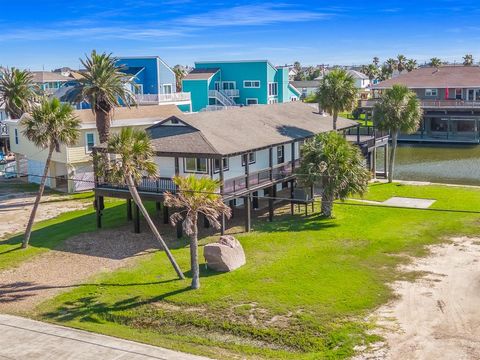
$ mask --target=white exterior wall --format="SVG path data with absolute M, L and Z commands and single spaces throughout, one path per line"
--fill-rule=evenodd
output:
M 158 170 L 157 170 L 160 177 L 164 177 L 167 178 L 175 176 L 175 162 L 173 157 L 161 157 L 155 156 L 154 159 L 155 163 L 157 164 Z
M 172 85 L 172 93 L 176 93 L 176 78 L 174 73 L 172 69 L 171 69 L 159 59 L 157 59 L 157 64 L 159 83 L 160 88 L 159 89 L 159 93 L 161 94 L 165 93 L 164 92 L 163 84 L 168 84 Z

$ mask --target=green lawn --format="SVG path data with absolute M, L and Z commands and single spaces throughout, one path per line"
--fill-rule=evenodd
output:
M 218 358 L 253 358 L 294 359 L 345 358 L 352 355 L 354 346 L 376 340 L 368 331 L 373 325 L 364 321 L 365 316 L 392 296 L 388 283 L 400 278 L 410 278 L 416 274 L 399 273 L 395 267 L 408 259 L 398 254 L 419 256 L 427 254 L 423 246 L 445 240 L 450 235 L 477 234 L 480 227 L 480 190 L 439 186 L 410 186 L 395 184 L 373 184 L 366 198 L 372 200 L 384 200 L 394 195 L 437 199 L 431 210 L 400 209 L 348 202 L 335 205 L 336 219 L 325 219 L 315 215 L 310 217 L 281 215 L 273 223 L 257 222 L 253 233 L 238 235 L 247 254 L 247 265 L 231 273 L 220 274 L 209 271 L 202 265 L 201 290 L 189 291 L 189 280 L 179 281 L 163 253 L 157 253 L 132 268 L 105 275 L 41 305 L 35 316 L 71 326 Z M 63 223 L 56 221 L 51 232 L 71 235 L 75 232 L 93 230 L 93 216 L 84 215 Z M 184 270 L 188 269 L 189 253 L 186 248 L 179 247 L 172 252 Z M 124 209 L 113 207 L 104 212 L 112 223 L 118 220 Z M 202 239 L 202 244 L 213 239 Z

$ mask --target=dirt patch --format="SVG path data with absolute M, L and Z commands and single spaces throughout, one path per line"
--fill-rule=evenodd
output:
M 113 270 L 130 265 L 137 259 L 144 257 L 158 249 L 157 244 L 150 233 L 132 234 L 130 227 L 113 230 L 108 230 L 82 234 L 68 239 L 59 249 L 53 250 L 35 257 L 31 260 L 23 263 L 19 267 L 0 272 L 0 312 L 23 312 L 32 310 L 39 303 L 61 292 L 66 291 L 77 286 L 98 273 Z
M 14 234 L 25 230 L 35 199 L 35 195 L 29 194 L 9 194 L 16 197 L 9 199 L 0 200 L 0 240 L 7 234 Z M 88 203 L 76 200 L 70 200 L 67 196 L 51 195 L 42 196 L 42 201 L 37 212 L 35 222 L 37 222 L 55 217 L 66 212 L 83 209 L 87 207 Z
M 446 244 L 431 246 L 431 256 L 416 261 L 406 267 L 406 271 L 422 271 L 427 274 L 414 282 L 400 281 L 395 283 L 394 288 L 398 296 L 393 302 L 380 308 L 373 316 L 380 328 L 378 333 L 385 338 L 385 342 L 375 344 L 373 350 L 369 353 L 359 355 L 354 359 L 480 359 L 480 246 L 478 238 L 459 237 Z

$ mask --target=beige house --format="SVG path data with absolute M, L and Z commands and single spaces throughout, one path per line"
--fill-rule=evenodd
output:
M 91 152 L 93 147 L 99 143 L 98 133 L 96 129 L 95 118 L 91 110 L 76 110 L 75 114 L 81 121 L 80 135 L 78 143 L 73 146 L 61 146 L 60 151 L 54 152 L 46 184 L 51 188 L 63 191 L 74 192 L 92 189 L 94 185 L 94 178 Z M 16 168 L 17 176 L 26 177 L 29 182 L 39 183 L 43 174 L 45 163 L 48 153 L 47 149 L 40 149 L 22 135 L 21 119 L 4 121 L 9 128 L 11 151 L 15 153 L 16 159 Z M 129 127 L 146 128 L 174 115 L 178 116 L 182 114 L 176 105 L 157 105 L 155 106 L 143 106 L 135 108 L 115 108 L 114 118 L 111 129 L 112 133 L 117 132 L 123 127 Z

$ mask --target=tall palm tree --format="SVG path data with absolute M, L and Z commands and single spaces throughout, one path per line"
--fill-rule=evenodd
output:
M 320 82 L 319 88 L 317 92 L 317 96 L 319 104 L 319 108 L 324 110 L 331 114 L 333 118 L 333 129 L 337 130 L 337 121 L 339 112 L 348 111 L 354 107 L 358 92 L 356 87 L 354 78 L 343 69 L 334 69 L 324 76 Z
M 464 62 L 463 60 L 463 65 L 465 66 L 469 66 L 473 65 L 474 62 L 473 55 L 469 54 L 466 54 L 463 58 Z
M 187 177 L 175 177 L 174 180 L 178 190 L 176 194 L 169 193 L 165 193 L 165 205 L 174 208 L 182 210 L 173 214 L 170 219 L 173 226 L 183 221 L 183 228 L 190 237 L 190 253 L 191 259 L 192 281 L 191 285 L 192 289 L 197 289 L 200 287 L 198 254 L 198 218 L 199 214 L 203 214 L 211 225 L 215 228 L 220 228 L 220 223 L 218 219 L 222 216 L 231 217 L 231 209 L 223 201 L 221 196 L 217 191 L 219 187 L 219 182 L 207 177 L 198 178 L 191 175 Z
M 369 77 L 370 81 L 371 81 L 377 78 L 379 74 L 379 71 L 377 67 L 373 64 L 366 65 L 364 73 Z
M 81 73 L 82 77 L 79 81 L 79 86 L 73 88 L 70 92 L 65 95 L 66 99 L 72 102 L 79 102 L 84 101 L 88 102 L 91 107 L 96 119 L 96 126 L 99 133 L 100 142 L 104 143 L 108 141 L 110 133 L 110 129 L 114 108 L 118 106 L 124 105 L 129 107 L 136 104 L 135 96 L 131 90 L 135 87 L 134 80 L 123 72 L 124 67 L 116 65 L 117 59 L 106 53 L 98 54 L 94 49 L 89 57 L 87 56 L 85 60 L 80 59 L 81 63 L 85 67 L 85 71 Z
M 157 167 L 152 158 L 154 152 L 150 142 L 150 139 L 145 131 L 128 127 L 122 129 L 119 133 L 113 134 L 107 144 L 106 153 L 114 156 L 114 160 L 108 160 L 106 156 L 98 155 L 94 156 L 94 160 L 97 165 L 98 175 L 105 178 L 106 181 L 115 184 L 126 184 L 134 202 L 139 208 L 147 222 L 155 238 L 160 244 L 162 249 L 166 252 L 167 256 L 179 278 L 184 279 L 184 276 L 177 263 L 144 206 L 137 189 L 137 184 L 144 176 L 153 177 L 157 176 Z
M 389 131 L 392 139 L 392 150 L 390 154 L 390 160 L 388 172 L 388 181 L 392 183 L 394 172 L 394 164 L 397 146 L 398 136 L 400 132 L 407 133 L 415 132 L 417 130 L 423 114 L 420 103 L 415 93 L 403 85 L 393 85 L 393 87 L 384 91 L 379 102 L 375 104 L 373 111 L 373 119 L 376 129 Z
M 376 56 L 372 59 L 374 60 L 372 61 L 375 66 L 378 67 L 378 66 L 380 62 L 379 58 Z
M 405 65 L 406 70 L 409 72 L 410 72 L 417 68 L 417 61 L 414 59 L 408 59 L 408 60 Z
M 174 74 L 175 72 L 176 82 L 176 90 L 177 92 L 181 92 L 182 90 L 182 81 L 185 76 L 186 75 L 184 71 L 181 67 L 180 65 L 175 65 L 173 68 Z
M 60 145 L 72 145 L 76 143 L 79 137 L 79 133 L 80 121 L 74 116 L 73 109 L 69 104 L 63 104 L 56 98 L 49 100 L 45 98 L 40 105 L 34 106 L 31 115 L 27 115 L 22 118 L 19 125 L 23 128 L 22 132 L 24 136 L 38 147 L 43 149 L 47 149 L 48 153 L 40 185 L 30 217 L 27 226 L 22 246 L 24 248 L 28 247 L 34 221 L 39 204 L 44 191 L 47 177 L 51 162 L 53 150 L 60 151 Z
M 31 109 L 36 95 L 34 91 L 33 76 L 28 70 L 20 70 L 16 68 L 5 68 L 0 71 L 0 105 L 4 105 L 7 115 L 13 119 L 19 119 L 25 113 L 29 112 Z
M 395 70 L 397 70 L 398 67 L 397 60 L 392 58 L 390 58 L 386 60 L 385 64 L 388 68 L 390 73 L 393 74 Z
M 390 79 L 393 73 L 388 65 L 384 64 L 383 64 L 379 72 L 379 79 L 382 81 Z
M 402 56 L 401 54 L 397 56 L 397 68 L 400 73 L 406 69 L 407 58 L 403 55 Z
M 442 64 L 442 60 L 436 57 L 434 57 L 430 59 L 429 65 L 432 67 L 434 67 L 438 69 Z
M 363 164 L 364 159 L 358 147 L 351 144 L 341 135 L 336 132 L 321 133 L 305 143 L 302 149 L 302 157 L 300 165 L 297 171 L 297 176 L 300 182 L 308 186 L 317 185 L 321 190 L 321 206 L 322 214 L 327 217 L 333 217 L 333 202 L 336 198 L 343 200 L 353 194 L 363 194 L 367 191 L 370 174 Z

